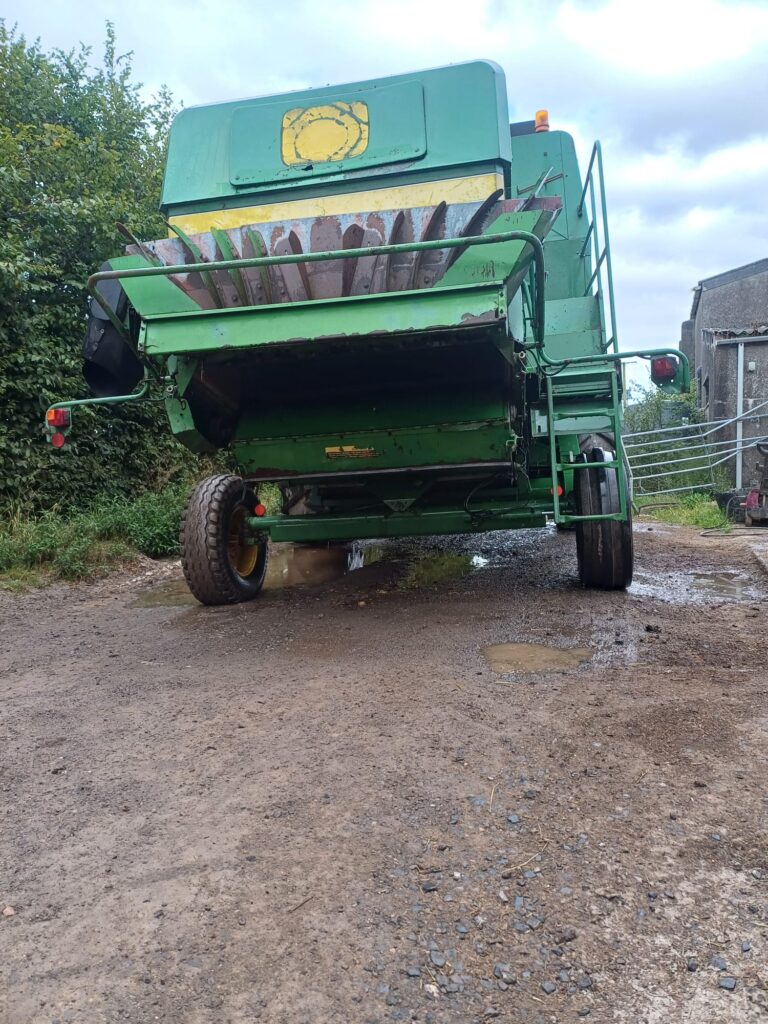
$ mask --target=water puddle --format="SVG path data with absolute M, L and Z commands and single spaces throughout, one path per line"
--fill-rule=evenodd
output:
M 635 570 L 635 578 L 628 591 L 629 595 L 658 598 L 668 603 L 680 603 L 730 600 L 737 601 L 754 601 L 760 597 L 759 587 L 755 580 L 738 571 L 694 571 L 687 573 L 675 573 L 659 576 Z
M 144 608 L 194 605 L 199 604 L 189 590 L 184 579 L 173 579 L 143 592 L 137 596 L 130 606 L 134 608 Z
M 270 556 L 264 590 L 273 590 L 303 584 L 323 584 L 339 578 L 348 572 L 358 570 L 383 558 L 383 549 L 382 545 L 358 543 L 317 546 L 285 544 L 273 545 L 270 549 Z
M 564 671 L 578 666 L 591 659 L 594 653 L 593 649 L 580 647 L 570 648 L 559 648 L 530 643 L 506 643 L 494 645 L 484 648 L 482 653 L 493 671 L 499 673 L 554 671 Z
M 712 597 L 736 600 L 753 600 L 756 595 L 754 584 L 739 573 L 730 571 L 715 573 L 697 572 L 692 573 L 692 589 Z
M 269 561 L 264 587 L 266 592 L 304 584 L 323 584 L 338 579 L 348 573 L 378 561 L 384 556 L 382 545 L 360 543 L 322 546 L 295 545 L 287 543 L 273 545 L 270 549 Z M 173 579 L 144 592 L 133 602 L 132 607 L 156 607 L 198 605 L 183 579 Z
M 399 589 L 407 590 L 432 587 L 437 585 L 450 583 L 462 578 L 472 567 L 473 562 L 468 555 L 451 551 L 436 551 L 420 555 L 411 561 L 407 571 L 398 584 Z

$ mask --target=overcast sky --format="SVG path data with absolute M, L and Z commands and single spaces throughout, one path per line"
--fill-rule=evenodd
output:
M 119 50 L 133 50 L 135 72 L 150 93 L 164 82 L 184 105 L 357 80 L 481 57 L 496 60 L 506 71 L 512 120 L 529 119 L 539 107 L 549 109 L 551 127 L 571 131 L 585 163 L 594 137 L 603 142 L 620 335 L 624 349 L 678 342 L 680 323 L 690 311 L 691 289 L 701 278 L 768 256 L 768 1 L 694 0 L 473 0 L 228 0 L 3 0 L 0 13 L 30 39 L 39 37 L 45 48 L 70 48 L 82 40 L 100 54 L 107 18 L 116 24 Z

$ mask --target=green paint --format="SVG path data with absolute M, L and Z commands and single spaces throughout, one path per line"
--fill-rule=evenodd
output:
M 329 540 L 479 531 L 574 521 L 580 435 L 602 432 L 616 437 L 617 466 L 622 458 L 619 360 L 635 353 L 617 353 L 613 317 L 604 308 L 601 267 L 607 271 L 607 294 L 612 296 L 600 149 L 594 149 L 591 178 L 581 178 L 571 137 L 560 131 L 509 137 L 504 75 L 495 65 L 481 61 L 392 78 L 189 109 L 177 116 L 171 135 L 162 207 L 169 216 L 354 192 L 492 172 L 503 175 L 509 198 L 558 197 L 561 213 L 531 209 L 502 214 L 477 237 L 363 247 L 343 252 L 346 259 L 461 248 L 462 254 L 433 288 L 282 303 L 276 270 L 274 295 L 266 268 L 340 260 L 339 250 L 268 257 L 264 237 L 254 228 L 246 238 L 256 256 L 240 260 L 226 231 L 212 231 L 220 259 L 205 263 L 195 240 L 176 230 L 193 263 L 161 268 L 142 256 L 120 257 L 88 283 L 92 295 L 99 281 L 118 278 L 142 321 L 137 344 L 158 370 L 171 429 L 181 442 L 199 453 L 216 450 L 206 437 L 224 437 L 245 476 L 306 487 L 312 514 L 253 518 L 250 527 L 282 540 Z M 280 133 L 288 110 L 346 103 L 367 121 L 368 140 L 339 158 L 287 163 Z M 171 281 L 171 276 L 199 273 L 217 309 L 202 310 Z M 258 269 L 269 304 L 252 306 L 246 267 Z M 228 273 L 241 304 L 222 309 L 218 286 Z M 609 518 L 626 518 L 628 495 L 620 482 L 620 512 Z M 687 380 L 687 363 L 681 359 L 680 382 Z
M 391 293 L 237 309 L 211 310 L 169 317 L 149 317 L 145 346 L 148 355 L 165 355 L 181 353 L 217 353 L 241 348 L 251 350 L 259 346 L 290 343 L 303 345 L 310 341 L 340 338 L 359 338 L 362 345 L 373 335 L 413 335 L 425 332 L 465 327 L 472 318 L 504 318 L 505 294 L 496 284 L 426 291 Z
M 280 516 L 248 519 L 250 526 L 255 530 L 268 533 L 274 542 L 338 541 L 358 539 L 483 532 L 490 530 L 539 527 L 545 525 L 547 512 L 552 509 L 542 501 L 537 508 L 529 506 L 509 511 L 487 509 L 484 516 L 469 516 L 461 509 L 433 509 L 384 515 Z
M 235 189 L 305 182 L 318 178 L 372 171 L 423 158 L 427 151 L 423 87 L 419 81 L 411 79 L 387 84 L 380 82 L 337 89 L 333 93 L 333 102 L 364 104 L 367 111 L 369 137 L 362 153 L 337 160 L 314 160 L 310 157 L 301 163 L 285 164 L 281 150 L 281 130 L 286 112 L 324 104 L 317 92 L 294 94 L 275 99 L 247 101 L 234 109 L 231 114 L 230 181 Z
M 177 115 L 171 130 L 161 207 L 168 216 L 199 211 L 297 199 L 337 191 L 349 192 L 492 171 L 505 172 L 511 159 L 505 82 L 502 70 L 492 62 L 476 61 L 405 75 L 259 98 L 187 108 Z M 355 159 L 318 162 L 307 168 L 285 166 L 279 153 L 282 119 L 289 110 L 342 101 L 357 101 L 368 103 L 370 114 L 369 147 Z

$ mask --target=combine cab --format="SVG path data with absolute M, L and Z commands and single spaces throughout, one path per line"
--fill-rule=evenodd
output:
M 189 498 L 182 530 L 182 561 L 190 589 L 205 604 L 252 599 L 265 579 L 268 540 L 306 542 L 495 530 L 555 523 L 574 526 L 582 583 L 605 588 L 626 588 L 632 577 L 631 498 L 620 438 L 621 358 L 630 355 L 676 358 L 677 352 L 617 353 L 599 145 L 582 180 L 570 135 L 550 130 L 543 110 L 534 121 L 509 125 L 504 75 L 496 65 L 481 61 L 393 78 L 184 110 L 173 123 L 162 200 L 170 237 L 143 243 L 121 228 L 130 245 L 89 280 L 91 315 L 85 348 L 86 375 L 98 402 L 134 401 L 160 391 L 174 435 L 195 452 L 231 451 L 241 476 L 217 476 L 199 483 Z M 59 448 L 64 442 L 74 401 L 48 410 L 48 437 Z M 259 493 L 266 481 L 276 484 L 283 498 L 279 514 L 267 514 Z M 684 360 L 673 369 L 683 386 L 688 369 Z

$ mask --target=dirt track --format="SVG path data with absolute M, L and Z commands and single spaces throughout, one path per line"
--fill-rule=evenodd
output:
M 491 559 L 487 567 L 435 590 L 397 591 L 403 563 L 397 552 L 333 582 L 274 590 L 255 603 L 219 610 L 180 603 L 177 567 L 18 597 L 0 593 L 2 732 L 0 905 L 14 909 L 0 920 L 0 1020 L 5 1024 L 126 1022 L 323 1024 L 330 1022 L 616 1021 L 637 1024 L 719 1024 L 765 1020 L 768 1012 L 768 686 L 764 575 L 743 541 L 642 526 L 637 533 L 639 582 L 628 595 L 584 592 L 576 587 L 573 537 L 551 532 L 472 540 L 470 550 Z M 484 646 L 512 642 L 590 648 L 591 659 L 565 670 L 497 675 L 482 656 Z M 690 576 L 691 571 L 737 573 L 732 581 Z

